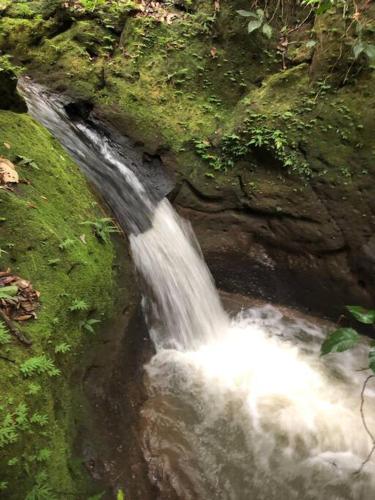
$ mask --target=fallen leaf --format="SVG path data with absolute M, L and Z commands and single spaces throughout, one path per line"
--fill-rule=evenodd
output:
M 81 234 L 83 235 L 80 235 L 79 239 L 83 242 L 82 243 L 86 244 L 87 242 L 86 243 L 86 238 L 85 234 Z
M 212 47 L 210 50 L 210 53 L 213 58 L 216 58 L 217 56 L 217 49 L 216 47 Z
M 0 184 L 17 183 L 19 182 L 19 177 L 15 167 L 14 164 L 5 158 L 0 157 Z
M 32 314 L 29 314 L 25 315 L 19 316 L 15 319 L 18 321 L 26 321 L 33 318 L 34 316 Z
M 9 143 L 5 142 L 3 143 L 4 145 L 7 149 L 11 149 L 11 145 Z
M 27 205 L 28 208 L 36 209 L 37 207 L 36 205 L 30 202 L 28 202 Z

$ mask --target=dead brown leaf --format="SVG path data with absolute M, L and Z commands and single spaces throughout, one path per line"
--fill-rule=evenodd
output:
M 212 47 L 210 50 L 210 55 L 211 53 L 212 58 L 216 58 L 217 56 L 217 49 L 216 47 Z
M 33 289 L 31 282 L 16 275 L 12 274 L 10 268 L 5 271 L 0 272 L 0 288 L 11 285 L 15 286 L 19 289 L 16 295 L 8 299 L 0 299 L 0 309 L 10 320 L 17 321 L 24 321 L 37 317 L 36 310 L 39 305 L 39 299 L 40 295 L 39 291 Z
M 16 168 L 12 162 L 5 158 L 1 157 L 0 158 L 0 184 L 3 185 L 17 183 L 19 182 L 19 177 Z

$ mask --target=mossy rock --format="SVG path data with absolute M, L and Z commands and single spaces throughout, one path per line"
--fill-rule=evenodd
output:
M 17 80 L 15 76 L 12 72 L 8 71 L 0 71 L 0 109 L 7 110 L 11 110 L 19 112 L 25 112 L 27 108 L 25 103 L 18 93 L 17 90 Z
M 100 204 L 77 167 L 50 134 L 27 115 L 0 110 L 0 155 L 15 163 L 22 182 L 10 191 L 0 189 L 0 229 L 1 271 L 11 267 L 12 272 L 32 282 L 34 288 L 40 292 L 40 307 L 37 312 L 38 319 L 22 323 L 20 327 L 27 338 L 32 341 L 32 347 L 25 347 L 9 334 L 0 343 L 0 382 L 2 389 L 0 397 L 0 498 L 19 500 L 29 494 L 36 498 L 60 499 L 69 497 L 86 499 L 96 490 L 89 483 L 85 470 L 74 456 L 73 449 L 77 423 L 84 405 L 80 391 L 80 374 L 85 365 L 85 352 L 95 340 L 96 334 L 85 327 L 90 319 L 99 320 L 93 326 L 98 333 L 117 314 L 119 281 L 117 256 L 127 257 L 116 250 L 114 240 L 106 242 L 99 240 L 89 225 L 82 223 L 106 216 Z M 21 373 L 21 367 L 31 359 L 49 363 L 50 369 L 37 369 L 25 375 Z M 126 283 L 122 283 L 122 299 L 127 297 Z M 19 163 L 20 157 L 29 159 L 22 167 Z M 73 307 L 78 301 L 84 305 L 80 310 Z M 56 368 L 61 375 L 54 375 Z

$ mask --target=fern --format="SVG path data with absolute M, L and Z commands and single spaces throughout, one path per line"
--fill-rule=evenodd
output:
M 55 353 L 60 353 L 64 354 L 70 352 L 71 350 L 71 345 L 67 343 L 63 342 L 55 346 Z
M 37 475 L 35 484 L 30 492 L 26 495 L 25 500 L 58 500 L 57 496 L 53 492 L 51 488 L 48 484 L 48 477 L 46 473 L 42 472 Z
M 17 407 L 14 414 L 14 419 L 16 424 L 19 429 L 24 430 L 28 427 L 28 408 L 26 404 L 24 403 L 20 403 Z
M 61 242 L 59 246 L 60 250 L 64 251 L 68 249 L 73 246 L 74 246 L 75 242 L 75 241 L 69 238 L 66 238 L 65 240 Z
M 53 361 L 44 355 L 33 357 L 25 361 L 20 367 L 21 374 L 25 377 L 29 377 L 35 374 L 45 374 L 49 376 L 56 376 L 60 374 L 60 370 L 55 367 Z
M 3 322 L 1 320 L 0 323 L 0 345 L 4 345 L 10 343 L 10 337 Z
M 105 243 L 107 243 L 109 239 L 109 235 L 112 233 L 118 233 L 119 229 L 115 226 L 110 218 L 101 218 L 94 221 L 84 221 L 81 225 L 87 225 L 91 226 L 94 230 L 94 232 L 98 239 L 99 239 Z
M 38 452 L 38 453 L 35 458 L 37 462 L 43 462 L 48 461 L 52 453 L 50 449 L 44 448 Z
M 79 299 L 75 299 L 72 304 L 69 308 L 69 310 L 73 312 L 78 311 L 85 311 L 89 309 L 89 307 L 87 303 L 83 300 Z
M 41 387 L 40 384 L 35 383 L 32 382 L 28 385 L 28 389 L 27 394 L 31 395 L 35 395 L 39 393 L 41 391 Z
M 40 414 L 36 412 L 36 413 L 33 414 L 30 419 L 30 423 L 33 423 L 38 425 L 42 427 L 47 425 L 48 423 L 48 416 L 44 414 Z
M 0 449 L 9 444 L 16 442 L 18 438 L 16 427 L 14 420 L 11 414 L 9 413 L 5 415 L 2 423 L 0 425 Z
M 93 327 L 93 325 L 100 323 L 100 320 L 98 320 L 93 318 L 85 321 L 80 322 L 80 328 L 84 329 L 88 332 L 91 333 L 95 333 L 95 331 Z

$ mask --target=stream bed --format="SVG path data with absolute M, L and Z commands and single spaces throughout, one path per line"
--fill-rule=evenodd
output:
M 73 156 L 99 190 L 128 235 L 134 263 L 140 278 L 143 317 L 153 345 L 153 352 L 145 366 L 145 395 L 138 404 L 137 423 L 139 445 L 157 498 L 245 500 L 301 499 L 372 500 L 375 495 L 375 460 L 371 459 L 362 469 L 362 465 L 371 450 L 372 443 L 361 422 L 360 399 L 362 385 L 368 374 L 361 369 L 366 365 L 366 348 L 361 344 L 353 351 L 321 358 L 318 351 L 327 331 L 319 323 L 268 304 L 244 307 L 235 314 L 228 313 L 223 306 L 190 225 L 179 217 L 165 196 L 174 184 L 157 164 L 145 166 L 142 158 L 129 143 L 117 144 L 97 124 L 69 116 L 66 102 L 32 83 L 22 82 L 21 87 L 31 114 L 49 128 Z M 370 385 L 366 392 L 366 420 L 369 428 L 375 428 L 374 390 Z M 141 487 L 134 497 L 146 499 Z

